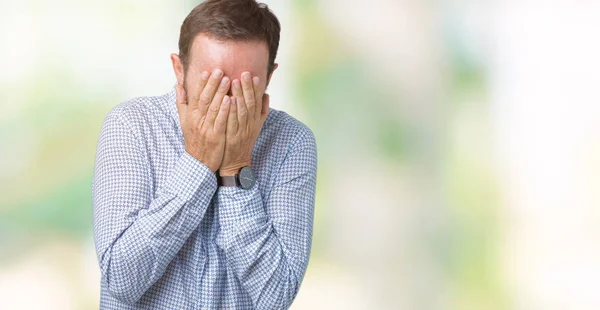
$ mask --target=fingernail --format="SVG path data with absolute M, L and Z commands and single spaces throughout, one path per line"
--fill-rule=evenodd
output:
M 236 98 L 233 96 L 231 96 L 231 104 L 234 105 L 236 104 Z
M 215 76 L 215 77 L 219 78 L 222 77 L 223 73 L 223 71 L 219 69 L 215 69 L 213 73 Z
M 237 89 L 241 88 L 240 87 L 240 83 L 239 80 L 235 79 L 234 81 L 233 79 L 233 86 Z
M 207 80 L 209 77 L 210 76 L 208 72 L 206 71 L 205 71 L 201 73 L 201 78 L 205 80 Z
M 221 85 L 225 86 L 229 83 L 229 79 L 228 77 L 224 77 L 221 82 Z
M 259 77 L 257 76 L 256 75 L 253 79 L 253 83 L 256 87 L 259 83 Z
M 251 77 L 251 74 L 249 72 L 245 72 L 242 74 L 242 78 L 246 81 L 250 81 Z

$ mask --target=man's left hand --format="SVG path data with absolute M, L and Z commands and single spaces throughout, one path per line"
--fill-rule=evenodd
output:
M 225 148 L 223 160 L 218 172 L 222 176 L 229 176 L 237 174 L 242 167 L 251 165 L 252 150 L 269 112 L 269 95 L 260 93 L 258 87 L 260 81 L 257 76 L 252 77 L 249 71 L 241 74 L 241 81 L 236 79 L 232 81 L 232 99 L 227 123 Z

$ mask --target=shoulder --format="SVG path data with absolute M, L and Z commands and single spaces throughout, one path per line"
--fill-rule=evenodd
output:
M 270 108 L 271 110 L 263 128 L 264 133 L 263 137 L 268 137 L 266 143 L 261 144 L 272 158 L 270 159 L 272 171 L 271 172 L 275 179 L 275 184 L 284 184 L 301 175 L 316 177 L 318 157 L 315 137 L 312 130 L 305 124 L 301 121 L 283 111 Z
M 135 132 L 139 130 L 151 122 L 156 120 L 162 115 L 166 116 L 168 114 L 166 110 L 166 103 L 169 94 L 163 94 L 165 95 L 136 97 L 118 104 L 111 109 L 106 116 L 104 122 L 107 123 L 122 126 Z
M 271 108 L 267 119 L 265 122 L 265 129 L 277 135 L 281 139 L 285 140 L 288 147 L 288 151 L 293 151 L 308 147 L 312 148 L 316 150 L 316 141 L 313 132 L 306 124 L 285 112 L 284 111 Z
M 154 117 L 158 114 L 166 114 L 165 108 L 166 104 L 164 104 L 167 100 L 168 94 L 156 96 L 149 96 L 137 97 L 130 99 L 115 106 L 108 112 L 107 118 L 114 118 L 120 120 L 125 123 L 138 123 L 148 119 L 150 117 Z

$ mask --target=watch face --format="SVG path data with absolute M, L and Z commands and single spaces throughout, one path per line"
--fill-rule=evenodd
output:
M 255 177 L 253 171 L 250 167 L 243 167 L 240 172 L 239 175 L 239 180 L 240 184 L 243 189 L 249 189 L 253 187 L 255 183 Z

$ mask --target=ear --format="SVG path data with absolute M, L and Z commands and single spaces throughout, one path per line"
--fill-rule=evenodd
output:
M 267 82 L 266 85 L 268 86 L 270 82 L 272 76 L 275 71 L 278 67 L 278 65 L 279 64 L 275 63 L 273 69 L 273 71 L 269 74 L 267 78 Z
M 179 56 L 179 55 L 172 53 L 170 56 L 174 72 L 176 76 L 178 84 L 182 84 L 183 86 L 185 73 L 184 71 L 183 64 Z

